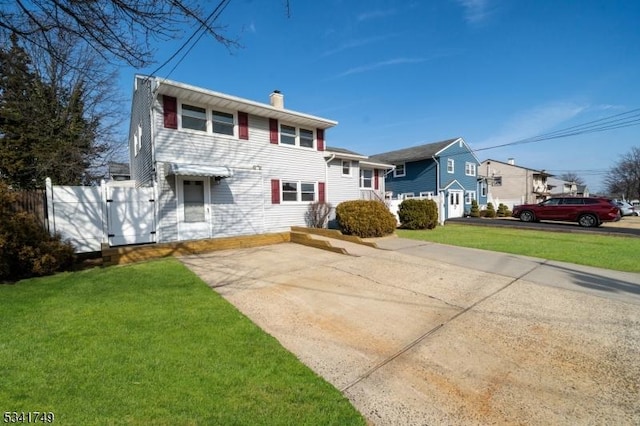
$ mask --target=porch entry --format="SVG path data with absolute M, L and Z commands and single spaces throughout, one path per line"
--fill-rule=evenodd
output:
M 207 238 L 211 236 L 211 219 L 210 196 L 210 177 L 177 176 L 178 202 L 178 232 L 180 240 L 185 240 Z
M 462 190 L 449 190 L 447 205 L 447 218 L 463 217 L 464 212 L 464 204 L 463 206 L 464 199 Z

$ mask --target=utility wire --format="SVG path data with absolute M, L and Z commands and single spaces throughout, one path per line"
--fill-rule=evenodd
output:
M 149 74 L 148 79 L 152 78 L 155 74 L 171 62 L 182 50 L 186 48 L 199 32 L 202 32 L 194 44 L 188 49 L 187 53 L 189 52 L 206 31 L 204 31 L 206 25 L 210 26 L 214 23 L 231 0 L 222 0 L 216 7 L 198 27 L 184 43 L 166 60 L 153 71 Z M 185 54 L 172 69 L 171 72 L 176 68 L 178 64 L 182 62 L 186 54 Z

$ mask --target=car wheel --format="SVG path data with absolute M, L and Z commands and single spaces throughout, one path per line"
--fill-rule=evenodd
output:
M 578 220 L 579 225 L 583 227 L 596 227 L 600 224 L 598 219 L 595 215 L 591 214 L 585 214 L 581 216 L 580 216 Z
M 530 222 L 534 221 L 534 214 L 530 211 L 522 211 L 520 215 L 520 220 L 524 222 Z

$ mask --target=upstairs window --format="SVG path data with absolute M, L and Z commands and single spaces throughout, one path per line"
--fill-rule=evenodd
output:
M 189 129 L 207 132 L 207 122 L 206 109 L 198 107 L 185 104 L 182 104 L 182 128 Z
M 476 164 L 471 162 L 466 162 L 465 165 L 465 175 L 470 176 L 476 176 Z
M 212 132 L 222 134 L 233 136 L 234 134 L 234 115 L 228 113 L 216 111 L 212 111 Z
M 455 163 L 453 159 L 447 159 L 447 173 L 454 173 L 454 167 Z
M 280 124 L 280 136 L 279 140 L 281 145 L 297 146 L 307 148 L 314 148 L 314 132 L 311 130 L 289 126 L 284 124 Z
M 401 163 L 403 164 L 397 164 L 394 170 L 394 177 L 402 177 L 406 175 L 405 167 L 405 163 Z
M 296 144 L 296 129 L 297 128 L 285 125 L 280 125 L 280 143 L 283 144 L 295 146 Z
M 313 142 L 314 136 L 313 131 L 304 129 L 300 129 L 300 146 L 308 148 L 313 148 Z

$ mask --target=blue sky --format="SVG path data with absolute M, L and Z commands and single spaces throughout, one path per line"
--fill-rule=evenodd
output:
M 286 15 L 285 0 L 232 0 L 217 22 L 226 26 L 225 35 L 239 40 L 243 47 L 231 50 L 204 36 L 172 72 L 176 59 L 156 74 L 163 77 L 268 104 L 268 94 L 276 88 L 284 93 L 286 108 L 339 121 L 338 125 L 326 133 L 327 143 L 369 155 L 460 136 L 474 149 L 487 148 L 640 108 L 640 0 L 452 0 L 394 1 L 368 0 L 290 0 L 290 16 Z M 519 165 L 558 174 L 573 170 L 585 179 L 592 191 L 600 190 L 603 173 L 634 146 L 640 147 L 640 125 L 626 128 L 476 152 L 480 161 L 488 158 L 505 161 L 512 156 Z M 150 73 L 152 68 L 121 70 L 121 90 L 130 95 L 134 73 Z M 185 40 L 158 45 L 157 64 L 164 62 Z

